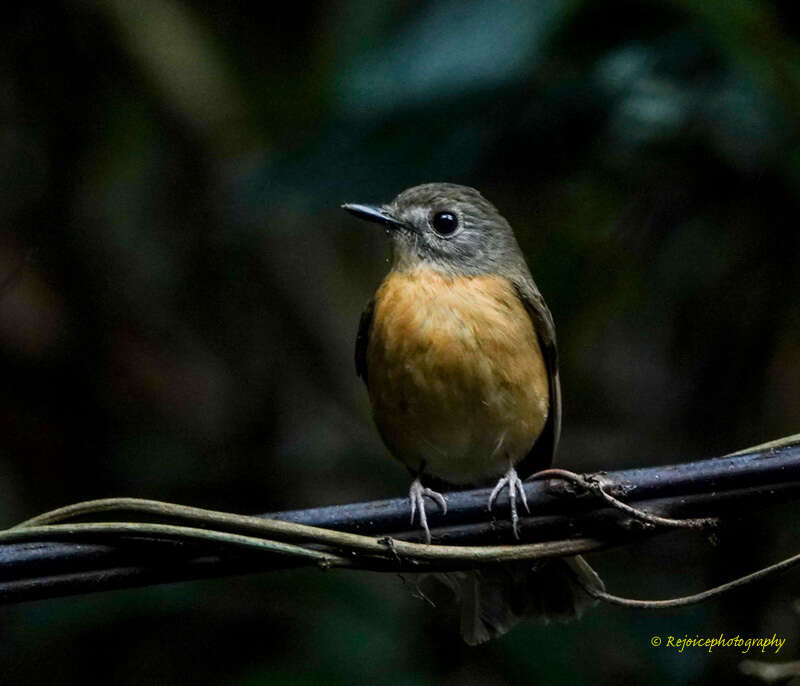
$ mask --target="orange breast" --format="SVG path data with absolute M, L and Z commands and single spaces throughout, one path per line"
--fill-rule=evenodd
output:
M 451 277 L 428 268 L 419 268 L 412 271 L 390 273 L 377 292 L 367 354 L 369 393 L 377 426 L 392 454 L 415 471 L 424 463 L 425 472 L 455 484 L 471 483 L 500 475 L 526 455 L 541 432 L 547 417 L 549 404 L 547 371 L 532 322 L 510 282 L 495 276 Z

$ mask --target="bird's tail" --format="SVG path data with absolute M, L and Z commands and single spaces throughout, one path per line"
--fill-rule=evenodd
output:
M 453 591 L 460 606 L 461 637 L 470 645 L 479 644 L 506 633 L 523 618 L 530 617 L 546 622 L 554 620 L 564 621 L 578 617 L 587 606 L 595 602 L 585 589 L 604 591 L 604 584 L 592 567 L 580 556 L 557 558 L 535 562 L 525 561 L 506 563 L 471 571 L 436 574 L 431 576 Z

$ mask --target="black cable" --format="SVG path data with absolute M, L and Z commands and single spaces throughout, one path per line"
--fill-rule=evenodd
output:
M 221 554 L 203 547 L 149 539 L 127 539 L 100 544 L 75 542 L 16 543 L 0 545 L 0 602 L 8 603 L 73 594 L 273 569 L 277 565 L 252 556 Z M 757 506 L 794 500 L 800 493 L 800 443 L 790 442 L 784 446 L 755 449 L 736 455 L 673 465 L 603 473 L 604 491 L 641 509 L 671 517 L 734 517 Z M 580 536 L 605 538 L 613 546 L 656 531 L 588 493 L 579 493 L 568 481 L 533 481 L 524 485 L 532 514 L 519 519 L 522 542 L 560 540 Z M 375 536 L 421 541 L 418 531 L 410 530 L 408 501 L 404 498 L 267 514 L 262 517 Z M 435 542 L 469 545 L 512 543 L 508 521 L 494 520 L 486 508 L 489 489 L 448 493 L 448 514 L 443 516 L 431 506 L 429 518 Z M 493 509 L 495 517 L 505 517 L 509 503 L 503 495 Z

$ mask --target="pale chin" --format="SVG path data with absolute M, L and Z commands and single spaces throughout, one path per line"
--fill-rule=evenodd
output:
M 392 253 L 392 265 L 393 269 L 407 270 L 417 266 L 424 261 L 420 256 L 415 248 L 413 238 L 406 235 L 399 235 L 395 233 L 391 235 Z

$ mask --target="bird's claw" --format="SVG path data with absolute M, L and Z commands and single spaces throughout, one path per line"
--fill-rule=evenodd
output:
M 518 517 L 516 501 L 518 494 L 521 499 L 527 512 L 530 512 L 522 482 L 514 468 L 510 467 L 506 473 L 499 481 L 489 496 L 488 505 L 488 510 L 491 511 L 494 502 L 498 494 L 506 487 L 508 487 L 512 527 L 514 538 L 519 540 Z
M 443 514 L 447 514 L 447 502 L 442 494 L 431 489 L 423 486 L 418 478 L 412 482 L 409 492 L 409 496 L 411 507 L 411 516 L 410 521 L 413 526 L 417 509 L 419 512 L 419 518 L 420 524 L 424 531 L 427 544 L 431 542 L 431 536 L 429 527 L 427 521 L 427 517 L 423 498 L 426 496 L 435 501 L 441 509 Z

